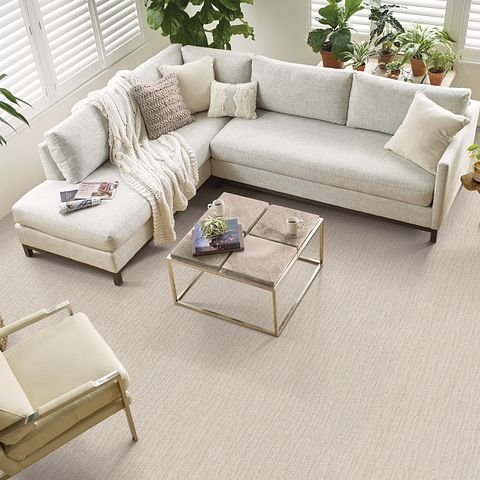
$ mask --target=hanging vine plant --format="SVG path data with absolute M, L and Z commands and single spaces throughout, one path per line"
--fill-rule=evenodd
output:
M 235 35 L 242 35 L 246 38 L 254 38 L 254 30 L 244 19 L 241 3 L 252 4 L 255 0 L 146 0 L 145 5 L 147 9 L 147 24 L 154 30 L 161 30 L 163 36 L 169 36 L 171 43 L 180 43 L 184 45 L 192 45 L 222 49 L 231 49 L 231 38 Z

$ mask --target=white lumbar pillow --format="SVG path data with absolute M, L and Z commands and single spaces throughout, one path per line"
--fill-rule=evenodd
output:
M 177 77 L 182 96 L 187 107 L 191 113 L 201 112 L 209 109 L 210 101 L 210 86 L 214 78 L 213 57 L 206 56 L 196 61 L 190 62 L 183 65 L 163 65 L 159 67 L 160 72 L 163 76 L 169 73 L 175 73 Z
M 229 116 L 233 117 L 251 119 L 256 119 L 257 87 L 257 82 L 252 82 L 237 84 L 230 84 L 213 81 L 211 85 L 211 93 L 210 106 L 208 116 L 212 118 Z
M 415 163 L 432 174 L 436 173 L 437 166 L 451 139 L 470 121 L 467 117 L 451 113 L 431 100 L 423 92 L 417 92 L 403 122 L 394 135 L 386 144 L 385 148 Z

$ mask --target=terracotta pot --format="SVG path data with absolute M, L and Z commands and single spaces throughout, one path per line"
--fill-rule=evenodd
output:
M 441 85 L 444 78 L 446 72 L 433 72 L 429 70 L 428 73 L 429 80 L 431 85 L 439 86 Z
M 344 67 L 344 62 L 336 60 L 333 56 L 332 52 L 324 50 L 321 50 L 321 54 L 323 66 L 328 68 L 343 69 Z
M 363 71 L 361 72 L 365 71 L 366 65 L 367 64 L 363 64 L 363 65 L 356 67 L 354 65 L 353 69 L 356 71 Z
M 413 76 L 418 77 L 423 76 L 426 74 L 427 70 L 425 63 L 420 59 L 411 58 L 410 62 L 411 64 L 412 72 Z
M 399 77 L 401 73 L 400 69 L 399 71 L 395 70 L 390 72 L 389 72 L 387 76 L 391 79 L 398 80 Z
M 473 180 L 477 182 L 480 182 L 480 162 L 475 162 L 473 166 Z
M 384 53 L 380 52 L 378 56 L 378 64 L 380 69 L 382 70 L 386 70 L 386 65 L 390 63 L 395 59 L 396 55 L 392 52 L 388 53 Z

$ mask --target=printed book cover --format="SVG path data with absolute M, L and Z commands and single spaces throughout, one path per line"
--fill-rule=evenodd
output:
M 243 233 L 241 224 L 239 224 L 237 219 L 227 219 L 228 228 L 227 232 L 220 237 L 212 238 L 203 237 L 198 221 L 194 226 L 192 246 L 192 252 L 194 256 L 228 252 L 244 250 Z
M 79 187 L 74 199 L 77 200 L 82 199 L 99 198 L 103 200 L 108 200 L 113 198 L 116 192 L 118 185 L 119 181 L 102 181 L 100 182 L 82 182 Z

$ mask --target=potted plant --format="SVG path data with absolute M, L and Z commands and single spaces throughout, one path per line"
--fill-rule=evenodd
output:
M 28 121 L 18 110 L 21 103 L 30 106 L 27 102 L 15 96 L 12 92 L 5 88 L 0 88 L 0 112 L 2 111 L 28 125 L 29 125 Z M 14 126 L 8 121 L 4 118 L 0 116 L 0 122 L 6 125 L 12 129 L 15 130 Z M 6 139 L 0 134 L 0 145 L 6 145 Z M 4 74 L 0 74 L 0 81 L 4 79 L 8 75 Z
M 397 80 L 402 74 L 404 78 L 404 81 L 408 81 L 408 75 L 404 68 L 405 63 L 409 60 L 405 57 L 401 57 L 399 60 L 395 60 L 386 65 L 385 68 L 388 79 L 389 78 Z
M 454 52 L 448 49 L 444 51 L 437 48 L 430 51 L 425 57 L 428 67 L 428 73 L 430 84 L 433 85 L 440 86 L 442 83 L 445 76 L 448 71 L 452 70 L 455 64 L 458 59 L 458 55 Z
M 470 145 L 467 149 L 469 153 L 469 158 L 473 160 L 474 161 L 473 166 L 473 178 L 476 182 L 480 182 L 480 146 L 477 144 L 472 144 L 474 145 Z
M 254 39 L 254 30 L 244 19 L 242 8 L 242 3 L 253 4 L 253 0 L 183 0 L 179 1 L 145 0 L 145 4 L 147 11 L 147 25 L 154 30 L 160 29 L 163 36 L 168 36 L 172 43 L 180 43 L 184 45 L 192 45 L 231 50 L 231 39 L 235 34 Z
M 363 41 L 365 42 L 353 42 L 353 47 L 351 52 L 347 52 L 346 55 L 347 60 L 351 61 L 353 69 L 357 71 L 364 71 L 370 57 L 373 56 L 376 52 L 371 46 L 369 42 Z
M 425 62 L 425 57 L 431 49 L 440 44 L 448 46 L 452 45 L 454 42 L 447 32 L 433 27 L 423 26 L 419 24 L 415 24 L 410 27 L 403 33 L 398 36 L 398 40 L 405 56 L 409 58 L 411 64 L 413 76 L 424 76 L 427 70 Z
M 220 236 L 224 234 L 228 231 L 228 226 L 227 222 L 224 218 L 218 217 L 209 217 L 205 219 L 200 221 L 200 228 L 202 235 L 206 238 L 215 238 Z
M 363 9 L 362 0 L 327 0 L 328 4 L 324 7 L 318 10 L 319 16 L 316 21 L 327 27 L 313 30 L 308 35 L 307 43 L 315 53 L 321 52 L 324 67 L 337 68 L 343 68 L 344 63 L 347 59 L 347 52 L 352 52 L 351 32 L 352 28 L 348 23 L 351 16 Z
M 374 26 L 370 34 L 370 43 L 376 47 L 379 55 L 378 62 L 380 69 L 385 70 L 387 65 L 395 60 L 396 53 L 398 46 L 397 38 L 399 34 L 404 33 L 404 28 L 400 22 L 395 18 L 393 13 L 395 9 L 401 8 L 399 5 L 394 4 L 390 5 L 371 6 L 369 19 L 373 22 Z

